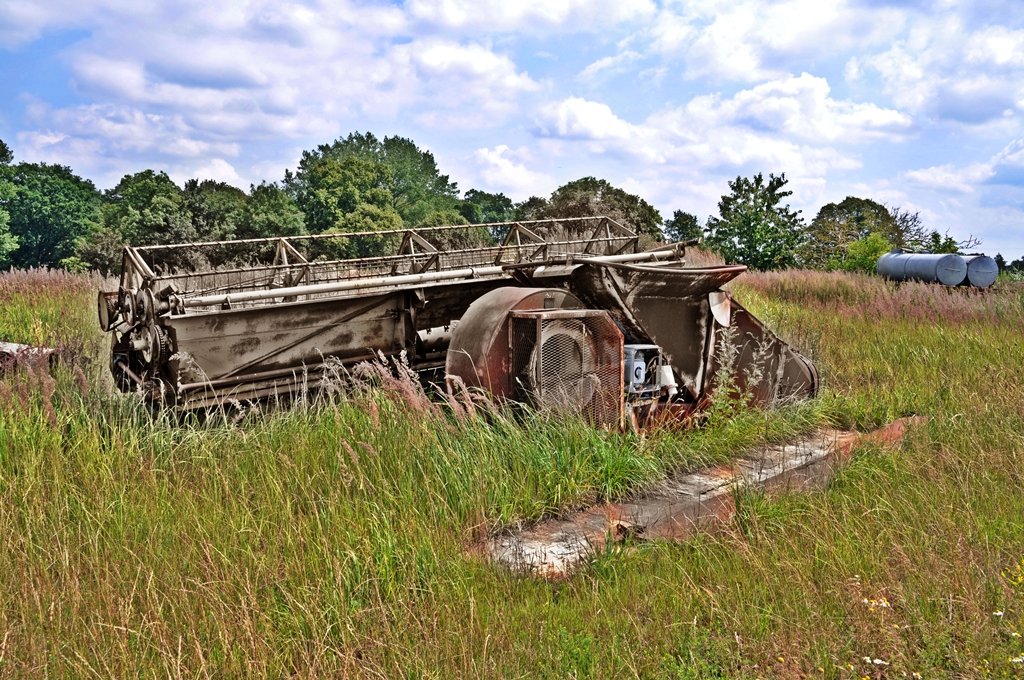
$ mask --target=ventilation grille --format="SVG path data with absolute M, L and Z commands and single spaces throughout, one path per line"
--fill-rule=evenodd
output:
M 542 410 L 583 417 L 595 425 L 620 426 L 622 416 L 623 386 L 622 360 L 623 336 L 607 313 L 599 310 L 540 310 L 512 312 L 510 322 L 511 374 L 514 396 Z

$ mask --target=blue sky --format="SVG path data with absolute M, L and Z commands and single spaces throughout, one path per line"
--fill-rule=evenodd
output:
M 854 194 L 920 213 L 926 225 L 960 238 L 980 237 L 985 252 L 1024 257 L 1024 8 L 1018 0 L 906 2 L 805 0 L 657 2 L 650 0 L 411 0 L 397 4 L 364 2 L 52 0 L 46 3 L 0 0 L 0 134 L 21 160 L 63 163 L 107 189 L 126 173 L 148 168 L 166 170 L 176 181 L 211 177 L 244 187 L 261 180 L 279 180 L 305 150 L 355 130 L 407 136 L 431 151 L 460 187 L 501 191 L 520 201 L 587 174 L 602 177 L 648 199 L 667 217 L 677 208 L 705 217 L 713 211 L 730 178 L 760 172 L 787 173 L 794 205 L 810 219 L 822 205 Z

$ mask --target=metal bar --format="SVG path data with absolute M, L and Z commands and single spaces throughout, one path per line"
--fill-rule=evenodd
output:
M 535 224 L 573 223 L 605 219 L 610 219 L 600 216 L 588 216 L 571 218 L 500 222 L 468 225 L 449 225 L 433 227 L 423 227 L 416 230 L 421 233 L 456 230 L 468 230 L 474 227 L 498 228 L 504 226 Z M 278 242 L 281 237 L 269 237 L 265 238 L 244 239 L 229 241 L 213 241 L 144 246 L 134 247 L 133 250 L 149 252 L 229 245 L 240 245 Z M 381 236 L 405 234 L 409 229 L 398 229 L 396 230 L 369 231 L 338 233 L 311 234 L 287 237 L 289 241 L 324 240 L 365 236 Z M 613 220 L 608 220 L 625 234 L 635 235 L 632 231 Z
M 427 273 L 358 279 L 270 290 L 242 292 L 234 294 L 206 296 L 180 299 L 180 304 L 185 307 L 201 307 L 262 300 L 286 296 L 341 292 L 384 287 L 398 287 L 406 285 L 425 284 L 454 280 L 497 276 L 505 273 L 509 266 L 486 266 Z M 674 258 L 674 253 L 662 251 L 606 256 L 599 256 L 574 259 L 575 264 L 594 263 L 619 263 L 638 262 Z M 564 264 L 565 260 L 551 264 L 559 263 Z M 539 266 L 546 263 L 535 263 Z
M 133 265 L 144 278 L 156 279 L 156 275 L 139 253 L 140 248 L 126 247 L 125 252 L 128 257 L 131 261 Z
M 309 262 L 309 266 L 314 269 L 325 269 L 332 266 L 353 264 L 382 266 L 395 262 L 401 263 L 408 260 L 427 257 L 428 253 L 410 253 L 372 257 L 317 261 Z M 155 277 L 155 280 L 170 280 L 241 273 L 255 273 L 283 269 L 294 269 L 295 263 L 288 265 L 264 265 L 218 270 L 206 270 L 195 272 L 187 272 Z M 488 246 L 481 248 L 472 248 L 438 251 L 442 256 L 450 256 L 470 254 L 480 254 L 482 259 L 505 246 Z M 588 239 L 541 242 L 549 246 L 561 246 L 582 245 L 590 242 L 589 238 Z M 627 241 L 627 245 L 635 237 L 614 236 L 607 239 L 602 237 L 597 241 Z

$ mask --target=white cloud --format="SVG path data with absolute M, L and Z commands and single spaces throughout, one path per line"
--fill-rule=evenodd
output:
M 619 23 L 640 19 L 653 13 L 655 5 L 649 0 L 519 0 L 515 2 L 504 0 L 410 0 L 406 5 L 412 17 L 447 30 L 499 32 L 556 30 L 562 32 L 605 30 Z
M 984 185 L 1005 185 L 1017 187 L 1024 185 L 1024 138 L 1018 138 L 1011 142 L 985 162 L 971 163 L 964 165 L 950 163 L 904 172 L 902 177 L 908 181 L 930 189 L 968 193 L 976 191 Z
M 963 18 L 955 14 L 919 17 L 904 36 L 882 52 L 865 57 L 861 62 L 881 76 L 884 90 L 898 106 L 910 112 L 924 114 L 934 118 L 970 125 L 986 124 L 1006 115 L 1021 111 L 1024 97 L 1024 31 L 997 26 L 988 26 L 972 31 Z
M 633 63 L 642 58 L 641 54 L 633 50 L 626 50 L 626 51 L 599 59 L 593 62 L 580 72 L 580 77 L 585 80 L 590 79 L 594 79 L 600 76 L 620 73 L 626 70 Z
M 608 105 L 575 97 L 542 106 L 538 112 L 535 131 L 539 136 L 587 144 L 591 153 L 613 152 L 658 165 L 682 165 L 707 168 L 745 168 L 751 166 L 815 177 L 834 169 L 856 169 L 860 161 L 826 145 L 848 144 L 875 139 L 898 139 L 909 132 L 912 120 L 899 112 L 868 104 L 832 99 L 827 80 L 803 74 L 769 82 L 724 98 L 717 95 L 700 95 L 681 106 L 658 111 L 637 125 L 619 118 Z
M 472 159 L 483 182 L 489 191 L 508 193 L 513 199 L 522 200 L 532 195 L 546 196 L 555 188 L 556 180 L 546 173 L 531 170 L 527 164 L 536 164 L 536 160 L 526 150 L 512 150 L 506 145 L 499 145 L 492 148 L 480 148 L 473 153 Z
M 964 52 L 967 62 L 975 66 L 990 66 L 1020 68 L 1024 68 L 1024 30 L 1015 30 L 1000 26 L 990 26 L 978 31 L 971 35 L 965 45 Z
M 755 86 L 737 93 L 731 98 L 723 100 L 714 95 L 697 97 L 686 108 L 692 116 L 705 122 L 723 121 L 781 134 L 794 138 L 811 140 L 855 142 L 873 138 L 896 139 L 905 136 L 912 126 L 912 118 L 896 110 L 882 108 L 872 103 L 862 103 L 832 99 L 827 79 L 804 73 L 799 76 L 789 76 Z
M 562 101 L 542 106 L 537 117 L 537 131 L 540 135 L 565 139 L 598 141 L 603 140 L 618 140 L 627 141 L 640 133 L 639 129 L 616 116 L 608 105 L 576 97 L 570 97 Z
M 994 172 L 991 163 L 976 163 L 961 167 L 957 167 L 952 164 L 945 164 L 906 172 L 901 176 L 908 181 L 929 188 L 967 193 L 975 190 L 977 185 L 993 176 Z
M 177 184 L 182 185 L 189 179 L 212 180 L 226 183 L 241 189 L 247 191 L 252 180 L 242 178 L 232 164 L 221 158 L 211 158 L 210 160 L 195 166 L 191 166 L 186 170 L 178 169 L 171 172 L 171 176 Z
M 651 51 L 675 62 L 682 58 L 682 69 L 689 78 L 711 77 L 750 82 L 777 77 L 792 69 L 792 65 L 810 57 L 818 59 L 871 45 L 884 44 L 892 40 L 907 22 L 907 11 L 897 8 L 878 7 L 868 8 L 846 1 L 788 0 L 765 2 L 754 0 L 736 0 L 729 2 L 713 0 L 705 2 L 670 3 L 650 21 L 644 35 Z

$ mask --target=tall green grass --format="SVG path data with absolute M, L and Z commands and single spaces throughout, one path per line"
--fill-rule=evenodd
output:
M 112 394 L 92 311 L 92 281 L 38 272 L 0 283 L 0 340 L 75 343 L 95 360 L 73 359 L 55 372 L 19 370 L 0 381 L 0 676 L 224 676 L 753 677 L 949 675 L 1014 677 L 1024 629 L 1024 295 L 1018 289 L 945 299 L 943 289 L 886 286 L 864 276 L 799 274 L 750 277 L 735 290 L 741 300 L 799 346 L 812 348 L 827 388 L 818 403 L 771 412 L 751 411 L 699 431 L 620 434 L 503 410 L 471 414 L 381 385 L 283 412 L 249 415 L 239 421 L 183 425 L 168 415 L 153 420 L 133 398 Z M 737 520 L 724 534 L 680 545 L 656 543 L 611 548 L 587 569 L 560 584 L 516 576 L 487 565 L 472 549 L 482 536 L 523 521 L 626 493 L 670 469 L 715 463 L 751 445 L 790 438 L 824 422 L 868 428 L 909 412 L 930 416 L 898 452 L 864 446 L 824 493 L 771 499 L 741 495 Z M 33 309 L 65 308 L 85 304 L 90 315 L 56 314 L 35 325 Z M 943 313 L 920 314 L 921 300 Z

